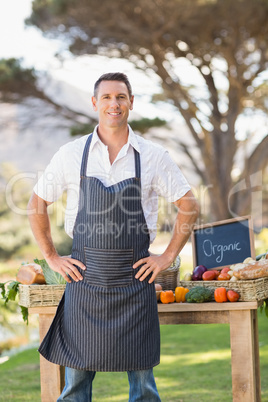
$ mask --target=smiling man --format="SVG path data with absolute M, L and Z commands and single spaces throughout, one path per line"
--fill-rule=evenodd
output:
M 133 109 L 134 96 L 129 94 L 128 89 L 125 84 L 126 83 L 115 81 L 101 81 L 98 85 L 98 81 L 95 86 L 94 95 L 92 98 L 93 107 L 95 111 L 98 111 L 99 115 L 99 132 L 105 130 L 106 132 L 106 127 L 110 129 L 114 128 L 117 132 L 122 128 L 128 135 L 128 130 L 126 130 L 126 126 L 129 114 L 129 110 Z
M 67 281 L 66 289 L 53 322 L 39 349 L 40 353 L 51 362 L 65 366 L 65 387 L 58 401 L 92 401 L 92 381 L 97 371 L 126 371 L 129 379 L 129 401 L 160 401 L 153 373 L 153 367 L 160 363 L 160 338 L 157 306 L 154 283 L 158 273 L 168 268 L 186 243 L 198 214 L 197 203 L 186 180 L 165 149 L 134 134 L 127 122 L 134 99 L 128 78 L 123 73 L 109 73 L 100 77 L 95 85 L 92 100 L 94 110 L 98 113 L 99 123 L 93 133 L 65 145 L 55 155 L 34 189 L 28 208 L 31 227 L 41 250 L 51 269 L 61 274 Z M 47 207 L 59 197 L 65 188 L 67 191 L 66 231 L 73 238 L 72 257 L 59 256 L 53 243 Z M 163 196 L 179 208 L 170 242 L 163 254 L 159 256 L 149 255 L 149 244 L 155 239 L 158 206 L 157 195 Z M 73 189 L 79 189 L 77 197 Z

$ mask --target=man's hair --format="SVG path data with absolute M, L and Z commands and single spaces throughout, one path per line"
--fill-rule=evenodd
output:
M 127 87 L 129 95 L 130 98 L 132 95 L 132 89 L 129 81 L 127 76 L 123 73 L 115 72 L 117 73 L 107 73 L 102 75 L 96 82 L 94 86 L 94 97 L 97 97 L 98 90 L 99 86 L 102 81 L 117 81 L 124 82 Z

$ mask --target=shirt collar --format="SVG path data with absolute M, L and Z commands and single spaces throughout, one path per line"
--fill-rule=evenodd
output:
M 139 143 L 137 137 L 137 136 L 133 131 L 129 125 L 128 124 L 129 131 L 128 142 L 136 151 L 140 153 L 140 148 Z
M 130 144 L 137 152 L 141 153 L 140 152 L 140 147 L 137 138 L 137 136 L 133 131 L 129 125 L 128 124 L 129 133 L 128 140 L 126 144 L 127 146 L 126 148 L 128 149 Z M 98 142 L 101 144 L 103 144 L 100 139 L 97 132 L 98 124 L 94 129 L 91 143 L 90 150 L 92 150 L 97 142 Z
M 90 147 L 90 152 L 94 147 L 97 142 L 98 143 L 102 144 L 97 132 L 98 124 L 94 129 L 93 133 Z

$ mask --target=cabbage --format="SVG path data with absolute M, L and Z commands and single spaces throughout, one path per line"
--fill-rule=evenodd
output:
M 37 259 L 34 260 L 35 263 L 40 265 L 42 269 L 46 282 L 46 284 L 51 285 L 62 284 L 66 284 L 66 282 L 65 280 L 59 273 L 52 270 L 47 263 L 45 259 L 41 260 Z

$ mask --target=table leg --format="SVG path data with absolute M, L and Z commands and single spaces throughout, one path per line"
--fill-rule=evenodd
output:
M 230 339 L 231 343 L 232 377 L 233 402 L 261 402 L 260 389 L 260 376 L 259 361 L 257 327 L 256 314 L 250 310 L 229 311 L 230 317 Z
M 255 353 L 254 351 L 255 359 L 255 369 L 256 389 L 256 400 L 257 402 L 261 401 L 261 380 L 260 369 L 259 348 L 259 339 L 258 334 L 259 336 L 258 327 L 258 311 L 256 310 L 251 310 L 253 322 L 254 343 L 254 347 Z
M 44 357 L 40 355 L 40 368 L 41 390 L 41 402 L 54 402 L 59 397 L 64 386 L 64 367 L 51 363 L 44 358 Z M 48 330 L 51 324 L 55 314 L 39 314 L 39 324 L 40 342 L 42 341 Z

